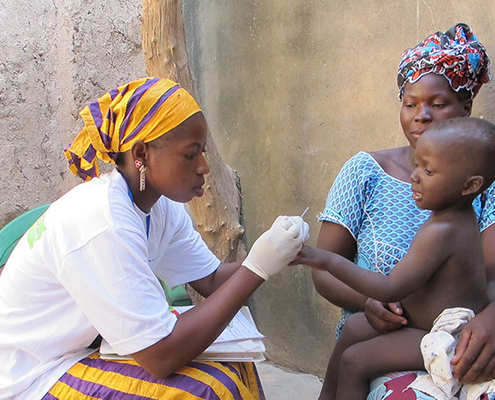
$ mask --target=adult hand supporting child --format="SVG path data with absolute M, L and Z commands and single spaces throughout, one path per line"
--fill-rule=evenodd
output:
M 454 366 L 454 376 L 463 383 L 478 383 L 493 379 L 495 368 L 495 339 L 492 334 L 495 330 L 493 316 L 493 310 L 489 311 L 491 304 L 484 311 L 480 313 L 468 323 L 461 333 L 456 349 L 455 355 L 451 361 Z M 492 329 L 488 329 L 491 325 Z
M 455 355 L 451 362 L 455 366 L 453 375 L 463 383 L 473 382 L 478 383 L 494 378 L 495 374 L 495 338 L 493 334 L 495 331 L 495 305 L 493 300 L 486 308 L 468 323 L 461 334 L 456 348 Z M 495 295 L 495 248 L 493 244 L 495 240 L 495 230 L 492 226 L 482 232 L 481 236 L 483 243 L 483 249 L 489 287 L 489 296 L 493 299 Z
M 309 226 L 300 216 L 279 216 L 274 222 L 269 230 L 262 234 L 254 243 L 248 255 L 242 264 L 247 268 L 261 277 L 265 280 L 277 273 L 294 259 L 302 247 L 303 243 L 307 241 L 309 237 Z

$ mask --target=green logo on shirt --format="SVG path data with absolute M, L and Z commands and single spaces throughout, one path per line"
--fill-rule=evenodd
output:
M 46 227 L 44 223 L 44 215 L 42 215 L 29 229 L 27 235 L 28 243 L 30 248 L 32 249 L 34 245 L 35 242 L 40 239 L 42 234 L 46 229 Z

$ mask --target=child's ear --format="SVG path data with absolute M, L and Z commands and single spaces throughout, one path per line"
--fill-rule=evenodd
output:
M 462 192 L 462 195 L 469 195 L 478 192 L 484 183 L 484 177 L 479 175 L 475 175 L 477 176 L 472 176 L 468 179 Z

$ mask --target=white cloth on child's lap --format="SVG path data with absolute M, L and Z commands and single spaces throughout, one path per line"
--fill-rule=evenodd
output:
M 456 346 L 461 332 L 465 325 L 475 316 L 472 310 L 464 308 L 451 308 L 445 310 L 435 319 L 432 329 L 421 341 L 421 351 L 423 355 L 424 363 L 428 374 L 419 376 L 409 385 L 409 387 L 426 393 L 438 400 L 448 400 L 452 399 L 469 400 L 477 400 L 484 393 L 488 393 L 495 392 L 495 381 L 484 382 L 479 384 L 467 385 L 462 385 L 458 380 L 453 377 L 453 371 L 454 367 L 450 362 L 454 355 Z

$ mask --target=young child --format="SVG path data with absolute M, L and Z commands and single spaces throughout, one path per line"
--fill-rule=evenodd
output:
M 326 270 L 346 284 L 365 295 L 386 303 L 401 301 L 408 324 L 401 329 L 384 334 L 375 331 L 368 323 L 363 313 L 354 314 L 346 323 L 331 357 L 320 399 L 365 399 L 369 391 L 369 383 L 371 379 L 391 371 L 424 369 L 420 343 L 443 310 L 455 307 L 464 307 L 478 314 L 488 303 L 486 278 L 480 236 L 475 213 L 472 207 L 472 200 L 495 180 L 495 125 L 484 120 L 473 118 L 455 118 L 440 122 L 419 137 L 416 147 L 417 165 L 411 176 L 413 197 L 419 208 L 431 210 L 431 216 L 418 231 L 409 251 L 388 276 L 361 268 L 342 256 L 319 249 L 304 246 L 296 262 L 322 270 Z

